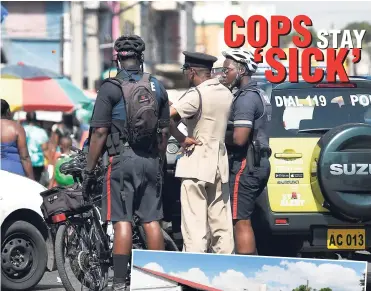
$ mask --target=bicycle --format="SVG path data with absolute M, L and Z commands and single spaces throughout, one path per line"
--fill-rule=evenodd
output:
M 94 291 L 103 290 L 108 284 L 108 277 L 109 269 L 113 267 L 112 253 L 113 241 L 113 228 L 111 222 L 102 222 L 100 212 L 99 205 L 102 198 L 102 194 L 104 174 L 105 169 L 100 162 L 96 168 L 97 184 L 97 191 L 88 197 L 83 197 L 81 190 L 82 172 L 86 162 L 86 155 L 81 150 L 73 148 L 77 154 L 74 158 L 61 166 L 60 171 L 66 175 L 72 175 L 76 183 L 72 189 L 66 190 L 61 190 L 57 187 L 42 193 L 44 200 L 54 196 L 53 191 L 65 191 L 65 198 L 75 195 L 74 200 L 80 200 L 79 205 L 70 209 L 56 213 L 51 216 L 45 215 L 47 222 L 56 228 L 55 247 L 55 254 L 57 269 L 63 285 L 67 291 L 75 291 L 74 285 L 80 285 Z M 133 235 L 133 249 L 147 249 L 144 230 L 140 223 L 139 218 L 135 215 L 132 223 Z M 165 241 L 165 249 L 169 251 L 178 251 L 176 244 L 166 232 L 162 230 Z M 127 279 L 127 285 L 130 285 L 130 273 L 131 267 L 129 263 Z M 68 264 L 67 269 L 65 265 L 66 260 Z

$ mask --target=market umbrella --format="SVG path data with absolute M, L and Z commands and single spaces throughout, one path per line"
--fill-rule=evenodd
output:
M 0 98 L 5 99 L 10 105 L 12 111 L 34 111 L 38 110 L 49 111 L 60 111 L 67 112 L 72 111 L 77 104 L 91 103 L 89 99 L 83 92 L 68 79 L 51 71 L 40 68 L 21 64 L 3 67 L 1 70 L 0 91 Z
M 75 112 L 76 116 L 80 123 L 85 124 L 89 124 L 94 108 L 94 102 L 90 102 L 92 103 L 86 103 L 78 107 Z

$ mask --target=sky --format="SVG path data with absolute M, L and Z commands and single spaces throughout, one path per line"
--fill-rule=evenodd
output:
M 133 265 L 146 268 L 176 276 L 203 284 L 216 287 L 226 291 L 231 290 L 242 290 L 247 287 L 251 291 L 259 290 L 259 284 L 267 284 L 267 291 L 290 291 L 309 280 L 309 285 L 313 288 L 329 287 L 337 291 L 361 291 L 359 281 L 366 268 L 366 263 L 362 262 L 348 261 L 319 260 L 266 257 L 214 255 L 212 254 L 194 254 L 178 252 L 163 252 L 141 251 L 135 250 L 133 256 Z M 231 289 L 231 282 L 233 282 L 233 289 Z M 135 278 L 135 280 L 140 280 L 140 278 Z
M 284 15 L 292 18 L 300 14 L 308 15 L 312 19 L 315 30 L 326 29 L 331 29 L 332 24 L 337 29 L 341 29 L 349 23 L 351 22 L 370 21 L 371 9 L 371 1 L 319 1 L 300 1 L 293 1 L 295 2 L 287 1 L 268 1 L 263 3 L 275 4 L 276 8 L 276 14 Z M 252 4 L 257 2 L 251 1 Z
M 314 28 L 317 30 L 324 29 L 331 29 L 332 25 L 337 29 L 341 29 L 349 23 L 353 22 L 370 21 L 371 9 L 371 1 L 308 1 L 299 0 L 293 1 L 262 1 L 241 1 L 245 7 L 271 5 L 275 5 L 275 10 L 274 14 L 288 16 L 291 20 L 297 15 L 303 14 L 307 15 L 312 19 Z M 202 11 L 203 15 L 197 15 L 195 20 L 204 18 L 205 19 L 224 19 L 226 14 L 230 14 L 230 8 L 226 11 L 221 10 L 217 11 L 214 10 L 212 14 L 206 15 Z M 224 2 L 225 1 L 214 1 L 206 0 L 211 3 Z M 256 11 L 262 11 L 258 7 Z M 223 5 L 222 3 L 216 5 Z

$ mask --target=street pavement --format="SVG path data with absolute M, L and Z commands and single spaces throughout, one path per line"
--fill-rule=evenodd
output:
M 54 271 L 52 272 L 46 272 L 44 275 L 44 276 L 40 282 L 36 287 L 34 290 L 48 290 L 58 291 L 62 291 L 66 290 L 64 289 L 59 277 L 58 272 L 59 271 Z M 76 290 L 79 290 L 78 287 L 79 286 L 76 286 Z
M 33 290 L 38 291 L 36 290 L 51 291 L 65 291 L 65 289 L 63 286 L 59 277 L 58 271 L 54 271 L 52 272 L 47 272 L 45 273 L 43 278 L 42 279 L 39 283 Z M 72 283 L 72 284 L 76 291 L 80 291 L 81 289 L 81 285 Z M 109 274 L 111 279 L 112 277 L 113 273 L 111 271 Z M 111 280 L 109 282 L 109 286 L 111 286 Z M 83 290 L 89 290 L 85 288 L 84 288 Z

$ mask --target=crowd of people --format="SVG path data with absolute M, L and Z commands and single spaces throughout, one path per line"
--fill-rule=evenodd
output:
M 258 66 L 250 52 L 241 49 L 223 51 L 224 61 L 222 78 L 212 76 L 211 72 L 217 57 L 195 52 L 183 52 L 185 57 L 183 73 L 189 82 L 189 90 L 172 103 L 168 99 L 166 89 L 156 78 L 143 72 L 145 43 L 138 35 L 125 35 L 115 40 L 118 72 L 116 77 L 104 80 L 99 90 L 90 124 L 91 129 L 88 144 L 87 164 L 83 174 L 82 190 L 87 196 L 92 191 L 97 180 L 93 171 L 103 153 L 108 153 L 109 163 L 104 184 L 102 204 L 102 218 L 114 224 L 114 245 L 113 249 L 114 281 L 113 290 L 125 290 L 126 275 L 132 247 L 132 221 L 134 212 L 138 215 L 145 230 L 148 250 L 165 250 L 160 222 L 163 218 L 162 189 L 164 163 L 168 138 L 172 135 L 182 145 L 182 153 L 178 159 L 175 176 L 181 179 L 181 228 L 183 240 L 183 252 L 209 252 L 228 254 L 257 254 L 251 219 L 256 199 L 266 186 L 270 173 L 269 157 L 271 153 L 266 128 L 271 118 L 271 107 L 269 99 L 251 78 Z M 55 175 L 48 175 L 47 182 L 43 181 L 46 167 L 57 164 L 58 158 L 69 155 L 73 143 L 79 141 L 73 114 L 64 114 L 62 122 L 53 126 L 50 135 L 39 125 L 34 112 L 27 113 L 25 124 L 13 121 L 9 105 L 5 100 L 1 100 L 1 169 L 25 176 L 52 187 L 56 185 Z M 184 135 L 178 128 L 180 120 L 187 123 L 188 136 Z
M 270 173 L 269 157 L 271 153 L 266 128 L 271 118 L 271 107 L 269 99 L 251 78 L 258 66 L 250 52 L 243 50 L 230 50 L 222 53 L 225 57 L 222 80 L 212 76 L 211 72 L 217 57 L 195 52 L 183 52 L 185 59 L 183 73 L 189 82 L 189 90 L 172 103 L 168 99 L 166 90 L 156 78 L 143 72 L 145 42 L 137 35 L 123 35 L 115 41 L 118 72 L 116 77 L 105 80 L 99 90 L 91 121 L 91 135 L 88 142 L 87 164 L 83 176 L 83 192 L 88 196 L 96 184 L 94 169 L 103 152 L 108 152 L 110 162 L 105 178 L 102 205 L 102 218 L 114 224 L 114 244 L 113 251 L 114 279 L 113 290 L 126 290 L 125 282 L 132 246 L 132 235 L 131 222 L 134 212 L 138 215 L 145 230 L 148 250 L 164 250 L 164 241 L 159 223 L 163 216 L 161 193 L 163 166 L 168 138 L 172 135 L 182 145 L 182 153 L 178 158 L 175 176 L 181 179 L 181 228 L 183 240 L 183 252 L 209 252 L 228 254 L 256 254 L 255 238 L 251 223 L 256 198 L 266 186 Z M 178 128 L 180 119 L 187 124 L 188 136 L 184 135 Z
M 50 188 L 57 185 L 54 178 L 53 169 L 59 158 L 64 155 L 68 155 L 73 144 L 78 145 L 79 133 L 79 126 L 78 122 L 73 114 L 63 114 L 61 122 L 54 125 L 51 129 L 49 134 L 48 130 L 43 128 L 40 122 L 37 118 L 36 112 L 27 112 L 26 119 L 23 123 L 13 120 L 13 115 L 7 100 L 1 99 L 1 160 L 0 169 L 30 178 Z

